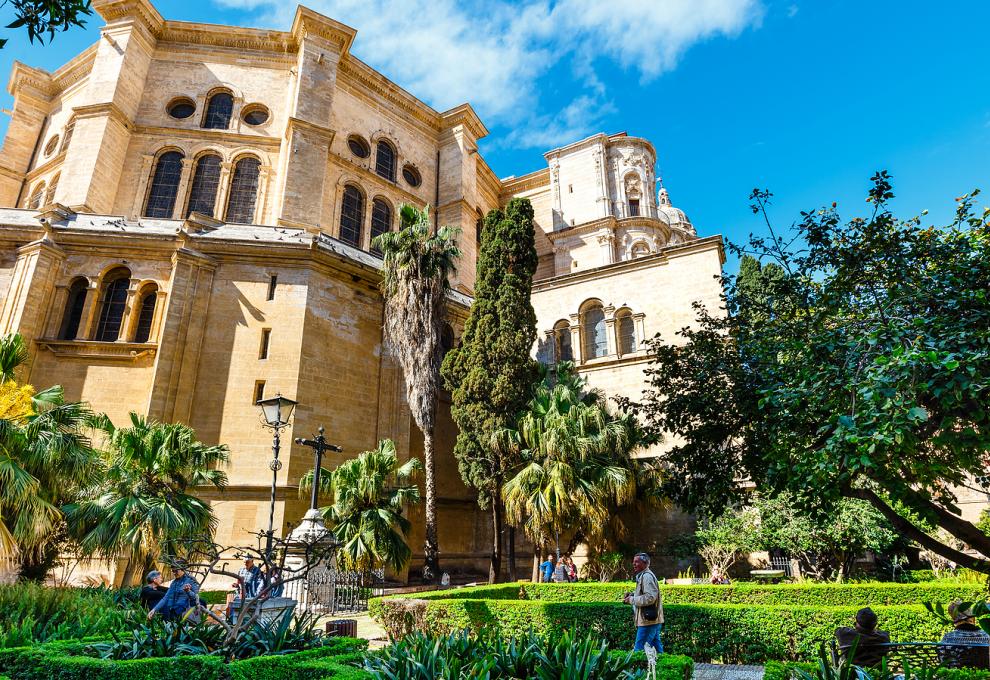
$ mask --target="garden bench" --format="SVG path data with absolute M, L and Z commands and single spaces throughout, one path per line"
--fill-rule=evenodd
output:
M 873 648 L 881 648 L 889 668 L 903 671 L 904 661 L 913 667 L 922 666 L 956 668 L 966 667 L 971 668 L 990 669 L 990 645 L 954 645 L 935 642 L 909 642 L 907 643 L 890 643 L 870 646 Z M 838 664 L 841 657 L 850 648 L 837 646 L 836 640 L 831 640 L 831 650 L 833 663 Z
M 761 581 L 767 581 L 773 583 L 777 583 L 786 577 L 786 571 L 779 569 L 762 569 L 760 570 L 751 570 L 750 575 L 754 580 Z

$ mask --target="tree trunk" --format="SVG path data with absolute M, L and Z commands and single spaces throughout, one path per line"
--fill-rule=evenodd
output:
M 517 580 L 515 543 L 515 527 L 509 526 L 508 529 L 508 547 L 507 551 L 508 561 L 508 578 L 511 583 L 515 583 Z
M 435 462 L 434 451 L 434 432 L 424 432 L 425 502 L 425 559 L 423 577 L 425 583 L 437 583 L 440 579 L 439 550 L 437 526 Z
M 503 521 L 502 515 L 503 513 L 501 500 L 497 496 L 492 499 L 493 535 L 493 540 L 490 564 L 489 580 L 489 584 L 495 584 L 500 580 L 501 570 Z
M 125 569 L 119 586 L 123 588 L 129 587 L 132 583 L 134 573 L 137 560 L 132 554 L 128 559 L 126 568 Z
M 539 566 L 543 549 L 540 545 L 534 543 L 534 549 L 532 565 L 532 572 L 531 581 L 538 584 L 541 580 Z

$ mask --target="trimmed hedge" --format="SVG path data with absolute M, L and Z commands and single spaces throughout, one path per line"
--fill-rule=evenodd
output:
M 813 673 L 819 664 L 815 663 L 781 662 L 772 661 L 765 664 L 764 676 L 763 680 L 791 680 L 793 670 L 802 670 Z M 936 677 L 946 680 L 990 680 L 990 671 L 973 669 L 937 668 Z
M 692 680 L 694 669 L 694 662 L 690 657 L 665 653 L 657 657 L 656 667 L 657 673 L 656 680 Z M 649 666 L 644 652 L 637 652 L 632 655 L 633 668 L 645 670 Z M 619 651 L 614 651 L 609 654 L 624 657 L 627 652 Z
M 726 663 L 761 663 L 771 660 L 810 660 L 816 658 L 821 644 L 831 639 L 837 627 L 850 624 L 858 607 L 757 606 L 716 604 L 712 605 L 665 605 L 664 646 L 668 653 L 686 655 L 697 661 L 719 660 Z M 632 648 L 635 634 L 630 606 L 618 603 L 523 601 L 464 599 L 410 601 L 377 599 L 370 603 L 370 613 L 392 634 L 398 633 L 403 625 L 440 635 L 463 629 L 496 631 L 502 636 L 521 635 L 532 629 L 541 634 L 554 635 L 566 629 L 591 632 L 602 637 L 615 649 Z M 890 631 L 893 641 L 939 640 L 947 627 L 920 606 L 874 607 L 882 629 Z
M 956 582 L 930 582 L 932 583 L 796 584 L 771 585 L 742 583 L 725 586 L 699 585 L 661 585 L 664 604 L 750 604 L 768 606 L 798 605 L 835 606 L 919 605 L 926 601 L 948 603 L 955 599 L 972 600 L 986 595 L 985 587 L 979 584 Z M 508 600 L 528 599 L 555 602 L 621 602 L 623 595 L 634 588 L 633 582 L 554 584 L 522 582 L 439 591 L 399 596 L 412 599 L 441 600 L 469 599 Z

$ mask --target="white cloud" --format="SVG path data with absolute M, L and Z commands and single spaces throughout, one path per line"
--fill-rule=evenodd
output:
M 675 67 L 680 57 L 694 44 L 717 36 L 732 36 L 760 22 L 763 12 L 761 0 L 584 0 L 533 1 L 518 5 L 502 0 L 460 2 L 446 0 L 305 0 L 306 5 L 358 30 L 352 53 L 440 111 L 468 100 L 489 125 L 511 125 L 528 131 L 516 140 L 519 145 L 537 145 L 565 134 L 573 139 L 592 131 L 607 107 L 607 89 L 596 74 L 596 65 L 610 60 L 647 81 Z M 251 22 L 284 29 L 289 25 L 296 6 L 284 0 L 213 0 L 220 5 L 255 12 Z M 565 94 L 544 95 L 540 80 L 561 65 L 569 68 L 576 82 Z

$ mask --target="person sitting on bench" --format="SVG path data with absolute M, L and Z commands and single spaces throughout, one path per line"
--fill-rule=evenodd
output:
M 968 667 L 982 669 L 990 669 L 990 636 L 979 627 L 971 609 L 961 609 L 961 601 L 957 600 L 949 605 L 948 612 L 953 621 L 954 629 L 946 633 L 940 642 L 939 657 L 941 665 L 953 668 Z
M 877 645 L 890 644 L 890 636 L 888 632 L 877 629 L 878 622 L 876 614 L 868 606 L 859 610 L 855 616 L 854 627 L 840 627 L 835 632 L 839 649 L 843 656 L 847 656 L 850 648 L 856 643 L 856 648 L 850 663 L 860 666 L 868 667 L 879 666 L 884 654 L 884 648 Z

